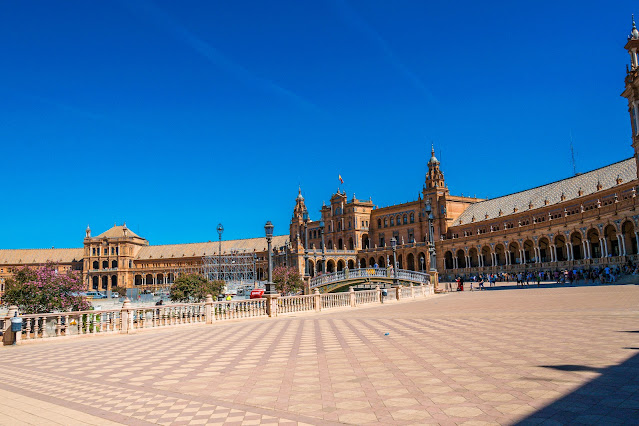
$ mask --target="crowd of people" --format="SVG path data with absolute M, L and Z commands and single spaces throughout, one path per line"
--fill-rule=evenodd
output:
M 586 268 L 575 268 L 571 269 L 538 271 L 483 273 L 466 276 L 459 276 L 452 280 L 448 280 L 447 287 L 448 290 L 454 290 L 452 283 L 456 283 L 456 290 L 460 291 L 464 290 L 465 282 L 471 292 L 475 288 L 482 290 L 487 286 L 494 287 L 497 282 L 513 282 L 520 286 L 535 285 L 539 286 L 543 282 L 547 282 L 561 284 L 576 284 L 615 283 L 619 276 L 630 275 L 639 275 L 639 266 L 629 262 L 629 264 Z

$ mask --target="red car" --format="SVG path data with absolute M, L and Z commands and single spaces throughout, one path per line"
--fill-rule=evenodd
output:
M 262 298 L 265 292 L 265 289 L 252 289 L 250 293 L 250 299 L 257 299 Z

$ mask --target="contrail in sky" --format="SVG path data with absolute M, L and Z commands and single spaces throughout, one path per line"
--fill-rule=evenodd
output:
M 124 0 L 123 4 L 133 10 L 146 12 L 154 21 L 158 25 L 171 32 L 180 40 L 209 60 L 213 64 L 217 66 L 233 77 L 242 82 L 251 84 L 258 87 L 263 90 L 276 94 L 306 108 L 319 109 L 317 106 L 291 91 L 267 79 L 256 76 L 246 68 L 227 57 L 223 53 L 176 21 L 172 17 L 149 0 L 140 0 L 133 2 Z
M 411 83 L 432 103 L 437 103 L 436 98 L 419 77 L 398 59 L 386 41 L 351 7 L 346 0 L 334 0 L 339 13 L 346 23 L 351 25 L 363 33 L 375 42 L 392 65 Z

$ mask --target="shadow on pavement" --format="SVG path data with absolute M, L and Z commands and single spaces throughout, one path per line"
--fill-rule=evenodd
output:
M 602 368 L 580 365 L 558 365 L 541 367 L 570 372 L 581 372 L 586 371 L 599 372 L 601 375 L 561 398 L 523 419 L 516 424 L 521 425 L 542 424 L 603 424 L 607 425 L 622 424 L 639 424 L 639 354 L 636 354 L 618 365 Z
M 486 283 L 483 290 L 479 290 L 478 283 L 473 283 L 473 291 L 482 291 L 487 290 L 492 291 L 505 290 L 522 289 L 545 288 L 556 288 L 579 287 L 591 287 L 614 286 L 639 285 L 639 281 L 638 283 L 586 283 L 581 282 L 572 284 L 566 283 L 542 282 L 539 286 L 535 283 L 531 283 L 527 285 L 518 285 L 514 283 L 499 283 L 495 286 L 491 287 Z M 464 282 L 464 292 L 470 291 L 469 282 Z M 455 293 L 456 284 L 450 286 L 453 290 L 449 292 Z

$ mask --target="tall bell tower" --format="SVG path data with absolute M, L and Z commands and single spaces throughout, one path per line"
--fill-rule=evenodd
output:
M 633 14 L 632 21 L 632 29 L 625 48 L 629 53 L 630 57 L 630 67 L 626 66 L 627 72 L 625 80 L 625 89 L 621 96 L 625 97 L 628 101 L 628 109 L 630 116 L 632 135 L 632 146 L 634 150 L 634 154 L 637 165 L 637 172 L 639 178 L 639 56 L 639 30 L 637 30 Z

